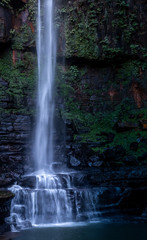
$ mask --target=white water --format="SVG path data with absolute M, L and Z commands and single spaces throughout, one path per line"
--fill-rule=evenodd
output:
M 98 189 L 77 189 L 73 186 L 72 182 L 72 178 L 66 174 L 52 175 L 38 175 L 34 176 L 35 178 L 35 188 L 24 188 L 17 185 L 14 185 L 10 190 L 15 193 L 15 197 L 12 201 L 11 208 L 11 215 L 12 231 L 21 228 L 27 228 L 32 226 L 36 227 L 37 226 L 42 227 L 51 225 L 64 224 L 76 222 L 87 221 L 92 221 L 97 220 L 100 214 L 98 210 L 99 194 L 102 190 Z M 28 179 L 29 182 L 29 176 Z
M 56 43 L 54 27 L 53 20 L 53 0 L 38 0 L 38 7 L 37 30 L 38 28 L 37 35 L 37 44 L 38 66 L 38 100 L 37 104 L 38 108 L 37 123 L 35 137 L 35 142 L 33 150 L 34 152 L 35 166 L 36 170 L 45 169 L 49 169 L 51 172 L 51 167 L 53 160 L 53 136 L 54 126 L 53 122 L 54 116 L 54 77 L 56 57 Z
M 66 174 L 54 174 L 51 166 L 54 160 L 53 143 L 53 138 L 54 126 L 53 122 L 54 118 L 54 77 L 56 57 L 56 41 L 54 32 L 53 15 L 53 0 L 38 0 L 38 15 L 37 26 L 38 30 L 37 37 L 38 71 L 38 111 L 35 137 L 33 151 L 34 151 L 35 167 L 36 172 L 33 174 L 35 178 L 34 184 L 31 188 L 27 187 L 24 188 L 18 185 L 14 185 L 10 190 L 15 193 L 15 197 L 12 202 L 11 207 L 11 214 L 10 221 L 12 225 L 12 230 L 14 230 L 33 226 L 37 226 L 41 227 L 53 224 L 59 224 L 75 222 L 86 220 L 93 221 L 98 218 L 99 214 L 98 209 L 98 200 L 99 190 L 97 189 L 92 190 L 86 189 L 76 189 L 72 184 L 70 175 Z M 30 181 L 29 176 L 27 181 Z

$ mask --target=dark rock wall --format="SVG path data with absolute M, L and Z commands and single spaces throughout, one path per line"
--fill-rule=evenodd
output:
M 17 114 L 1 114 L 0 123 L 0 142 L 1 140 L 0 150 L 1 154 L 0 155 L 0 163 L 1 161 L 0 170 L 0 187 L 5 187 L 11 184 L 22 175 L 24 174 L 24 169 L 27 170 L 27 166 L 26 168 L 25 165 L 29 157 L 29 153 L 31 152 L 31 148 L 29 147 L 30 139 L 31 125 L 31 121 L 30 116 Z
M 0 42 L 7 42 L 10 38 L 10 30 L 12 26 L 12 16 L 10 10 L 6 9 L 4 9 L 4 8 L 0 6 Z
M 60 109 L 60 114 L 66 123 L 67 129 L 66 147 L 70 166 L 71 155 L 81 161 L 81 165 L 92 166 L 99 167 L 101 160 L 104 164 L 109 165 L 144 164 L 147 159 L 146 154 L 147 138 L 146 125 L 147 113 L 146 109 L 147 103 L 146 66 L 145 61 L 146 57 L 145 40 L 146 34 L 144 1 L 94 1 L 90 1 L 57 1 L 56 18 L 55 19 L 58 31 L 58 56 L 57 79 L 58 105 L 57 109 Z M 82 151 L 83 146 L 87 146 L 86 151 Z M 87 159 L 95 159 L 94 161 Z
M 57 30 L 58 42 L 56 86 L 56 127 L 55 138 L 57 145 L 56 151 L 57 161 L 60 155 L 68 165 L 80 168 L 89 167 L 141 165 L 146 164 L 146 121 L 147 117 L 146 106 L 147 102 L 146 90 L 147 88 L 145 78 L 146 70 L 145 55 L 145 37 L 146 33 L 145 24 L 145 14 L 144 1 L 122 1 L 118 0 L 114 1 L 88 0 L 78 1 L 66 1 L 56 0 L 55 11 L 55 22 Z M 35 25 L 36 0 L 32 1 L 2 1 L 0 14 L 5 26 L 12 26 L 11 33 L 8 38 L 2 37 L 10 41 L 4 46 L 1 42 L 0 65 L 0 100 L 1 122 L 1 158 L 3 162 L 1 172 L 5 175 L 8 171 L 13 173 L 15 163 L 14 158 L 23 167 L 26 152 L 29 152 L 27 143 L 31 138 L 33 130 L 36 81 L 36 74 Z M 11 23 L 5 19 L 3 13 L 11 12 L 12 18 Z M 5 166 L 6 162 L 10 163 L 11 168 Z M 66 128 L 66 134 L 63 133 Z
M 2 24 L 0 26 L 0 100 L 0 187 L 5 187 L 15 182 L 24 172 L 28 170 L 28 162 L 33 162 L 30 158 L 32 148 L 32 144 L 33 124 L 35 104 L 36 86 L 36 61 L 35 38 L 35 15 L 34 17 L 36 1 L 1 1 L 0 6 L 0 20 Z
M 83 57 L 89 59 L 104 59 L 111 58 L 116 56 L 122 58 L 122 55 L 143 55 L 144 51 L 146 35 L 145 12 L 145 1 L 141 0 L 139 1 L 129 0 L 122 1 L 118 0 L 112 1 L 98 1 L 94 0 L 90 1 L 86 0 L 80 1 L 63 1 L 57 0 L 57 15 L 56 20 L 57 26 L 61 34 L 60 37 L 59 46 L 60 54 L 69 57 Z

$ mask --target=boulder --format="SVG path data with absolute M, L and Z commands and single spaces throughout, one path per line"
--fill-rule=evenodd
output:
M 76 167 L 80 166 L 81 162 L 76 158 L 74 156 L 70 156 L 70 164 L 72 167 Z
M 103 161 L 97 161 L 93 163 L 92 166 L 95 167 L 101 167 L 103 165 Z

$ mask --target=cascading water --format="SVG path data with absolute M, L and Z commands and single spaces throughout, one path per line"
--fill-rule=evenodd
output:
M 36 173 L 32 173 L 28 178 L 34 176 L 34 184 L 30 187 L 22 187 L 18 185 L 14 185 L 11 189 L 15 194 L 15 197 L 12 202 L 11 209 L 11 215 L 10 220 L 12 224 L 12 230 L 33 226 L 39 226 L 76 221 L 86 220 L 93 220 L 99 216 L 98 207 L 98 201 L 99 189 L 77 189 L 72 182 L 72 178 L 69 173 L 61 173 L 55 174 L 52 169 L 52 164 L 54 159 L 53 148 L 53 133 L 54 97 L 53 93 L 54 87 L 54 77 L 56 57 L 56 43 L 53 24 L 53 0 L 38 0 L 38 27 L 37 42 L 38 64 L 38 110 L 36 131 L 33 152 L 34 150 L 35 167 Z
M 53 16 L 53 0 L 38 0 L 38 19 L 37 23 L 38 27 L 37 42 L 38 66 L 38 110 L 36 132 L 35 136 L 34 153 L 35 164 L 37 170 L 49 168 L 51 169 L 51 165 L 53 161 L 53 130 L 54 100 L 53 88 L 54 82 L 54 76 L 56 57 L 56 43 L 54 31 Z
M 46 175 L 40 174 L 35 176 L 34 174 L 35 188 L 24 188 L 15 184 L 11 189 L 15 194 L 15 197 L 12 202 L 11 211 L 11 222 L 13 222 L 13 226 L 12 230 L 15 229 L 24 228 L 34 226 L 48 226 L 51 224 L 56 224 L 76 222 L 85 220 L 92 221 L 98 219 L 99 215 L 99 195 L 102 190 L 97 188 L 91 189 L 75 188 L 72 182 L 72 178 L 69 174 L 64 174 Z M 30 177 L 28 176 L 28 182 Z

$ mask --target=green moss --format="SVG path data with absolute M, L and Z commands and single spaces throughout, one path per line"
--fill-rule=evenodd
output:
M 98 57 L 99 53 L 97 43 L 96 45 L 97 39 L 97 26 L 98 22 L 97 17 L 97 11 L 95 8 L 95 2 L 90 3 L 88 9 L 84 2 L 73 2 L 71 6 L 64 6 L 63 8 L 59 9 L 58 10 L 56 19 L 57 25 L 59 28 L 60 26 L 60 22 L 62 17 L 64 17 L 65 27 L 64 25 L 65 43 L 65 53 L 66 57 L 76 56 L 81 57 L 89 58 L 91 59 L 95 59 Z
M 117 48 L 113 48 L 112 49 L 111 44 L 108 38 L 106 36 L 105 39 L 101 41 L 100 42 L 101 46 L 102 44 L 102 57 L 106 59 L 110 59 L 116 57 L 118 55 L 122 54 L 122 52 L 121 48 L 115 47 Z
M 11 100 L 14 104 L 16 108 L 17 109 L 10 109 L 7 111 L 17 111 L 22 112 L 22 111 L 26 112 L 29 106 L 25 106 L 25 97 L 29 96 L 32 97 L 33 92 L 34 94 L 35 78 L 34 66 L 33 62 L 35 62 L 35 58 L 34 57 L 31 53 L 27 52 L 24 54 L 24 58 L 22 60 L 21 57 L 21 53 L 17 53 L 17 61 L 15 66 L 12 62 L 12 56 L 9 51 L 9 53 L 5 55 L 1 60 L 0 58 L 0 75 L 8 84 L 8 86 L 5 91 L 4 96 L 9 96 Z M 1 99 L 3 96 L 1 91 L 1 93 Z
M 143 55 L 143 49 L 140 43 L 136 44 L 136 40 L 139 32 L 144 32 L 144 23 L 138 21 L 138 15 L 140 14 L 140 10 L 137 4 L 132 5 L 131 2 L 118 0 L 114 1 L 104 0 L 95 0 L 91 1 L 87 0 L 83 1 L 70 1 L 65 3 L 63 2 L 56 12 L 56 24 L 59 31 L 59 34 L 62 39 L 62 42 L 65 42 L 65 48 L 62 53 L 67 57 L 71 57 L 75 56 L 90 59 L 100 59 L 98 60 L 112 59 L 118 57 L 122 55 Z
M 139 127 L 135 129 L 120 133 L 116 132 L 115 125 L 118 121 L 124 122 L 128 122 L 137 123 L 141 120 L 147 119 L 147 112 L 146 108 L 136 109 L 132 100 L 131 102 L 130 96 L 123 98 L 121 102 L 113 106 L 108 110 L 91 113 L 87 111 L 82 108 L 83 100 L 79 99 L 78 91 L 81 91 L 81 95 L 90 96 L 94 94 L 100 98 L 103 91 L 107 94 L 111 86 L 120 87 L 120 83 L 124 86 L 125 90 L 129 91 L 131 84 L 132 79 L 139 79 L 139 68 L 144 66 L 144 62 L 141 62 L 136 60 L 132 60 L 127 62 L 120 65 L 117 69 L 115 76 L 111 81 L 109 80 L 107 84 L 107 89 L 95 89 L 91 86 L 92 82 L 86 83 L 85 81 L 83 89 L 83 83 L 81 86 L 81 78 L 88 73 L 86 68 L 78 68 L 77 66 L 73 66 L 66 68 L 59 67 L 58 72 L 58 76 L 59 92 L 64 102 L 65 108 L 61 112 L 62 118 L 71 120 L 74 124 L 78 133 L 73 136 L 75 141 L 80 138 L 82 142 L 93 142 L 100 145 L 93 149 L 93 151 L 102 153 L 109 147 L 114 147 L 118 145 L 122 145 L 125 149 L 128 155 L 132 154 L 136 156 L 140 156 L 145 150 L 145 144 L 144 140 L 147 136 L 147 132 L 144 131 Z M 130 148 L 130 144 L 133 142 L 139 142 L 138 152 L 133 152 Z M 109 134 L 114 136 L 112 140 L 109 140 Z M 88 109 L 91 103 L 88 99 Z M 111 106 L 113 104 L 110 102 Z
M 138 128 L 124 132 L 118 133 L 115 129 L 114 127 L 116 122 L 119 120 L 126 122 L 128 121 L 131 122 L 131 121 L 137 123 L 142 119 L 147 119 L 147 110 L 145 109 L 132 110 L 128 109 L 124 109 L 124 105 L 120 105 L 122 106 L 117 106 L 117 108 L 111 113 L 98 113 L 94 115 L 87 114 L 83 114 L 82 123 L 83 126 L 87 125 L 89 128 L 89 132 L 84 134 L 80 134 L 81 138 L 82 138 L 82 142 L 87 142 L 87 141 L 100 143 L 100 147 L 97 147 L 92 150 L 102 153 L 106 148 L 110 147 L 114 147 L 118 145 L 119 145 L 123 146 L 127 153 L 128 154 L 133 154 L 137 156 L 140 156 L 146 149 L 146 142 L 143 140 L 147 139 L 147 132 L 142 130 Z M 138 142 L 139 144 L 138 151 L 134 152 L 130 150 L 130 144 L 133 142 Z M 114 134 L 114 138 L 111 143 L 108 141 L 107 134 Z M 134 116 L 133 120 L 129 117 L 133 115 L 135 115 Z M 75 138 L 76 140 L 76 135 Z

